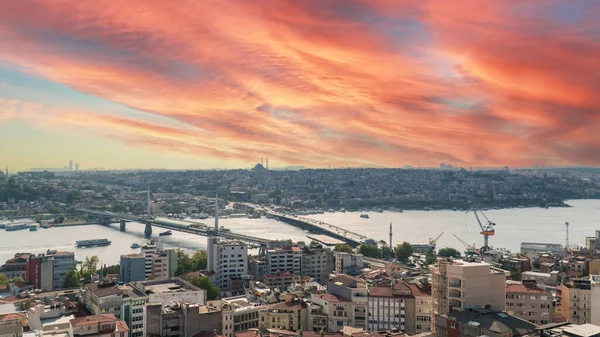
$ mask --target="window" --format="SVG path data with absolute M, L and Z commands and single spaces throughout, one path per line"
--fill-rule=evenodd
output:
M 449 324 L 451 329 L 456 329 L 456 322 L 450 322 L 450 324 Z

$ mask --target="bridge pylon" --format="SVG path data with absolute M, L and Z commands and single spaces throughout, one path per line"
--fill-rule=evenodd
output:
M 150 223 L 146 223 L 144 232 L 145 236 L 150 237 L 152 234 L 152 225 Z
M 122 219 L 120 219 L 120 231 L 125 232 L 126 230 L 126 220 Z

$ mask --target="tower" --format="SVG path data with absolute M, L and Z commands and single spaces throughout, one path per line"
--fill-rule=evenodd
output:
M 150 217 L 151 215 L 151 207 L 150 190 L 148 186 L 147 195 L 147 216 Z
M 270 169 L 269 168 L 269 165 L 268 156 L 266 159 L 266 170 Z
M 71 159 L 69 162 L 68 171 L 73 171 L 73 162 Z
M 79 171 L 79 163 L 76 163 L 75 166 L 75 171 Z
M 393 231 L 392 230 L 392 223 L 390 220 L 389 233 L 389 246 L 392 250 L 393 249 L 392 242 Z
M 569 222 L 565 222 L 566 230 L 566 239 L 565 248 L 565 252 L 568 252 L 569 248 Z
M 215 218 L 214 231 L 215 235 L 217 235 L 219 226 L 218 227 L 219 213 L 218 198 L 218 194 L 217 192 L 215 199 Z

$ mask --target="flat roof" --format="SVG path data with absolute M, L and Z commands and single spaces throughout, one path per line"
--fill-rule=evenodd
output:
M 184 285 L 174 282 L 167 282 L 169 283 L 164 283 L 149 285 L 144 285 L 145 289 L 148 291 L 150 291 L 155 294 L 166 293 L 187 292 L 196 291 L 196 290 L 188 288 L 187 289 Z
M 561 329 L 563 330 L 561 331 L 578 336 L 584 337 L 588 337 L 595 336 L 600 333 L 600 326 L 597 326 L 592 324 L 586 323 L 588 324 L 574 325 L 576 324 L 569 325 Z

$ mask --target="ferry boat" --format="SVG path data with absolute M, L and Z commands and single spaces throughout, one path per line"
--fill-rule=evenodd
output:
M 19 223 L 17 224 L 7 224 L 5 230 L 8 231 L 15 231 L 25 229 L 29 227 L 30 226 L 26 223 Z
M 167 230 L 167 231 L 159 233 L 159 236 L 167 236 L 172 235 L 172 231 L 171 230 Z
M 369 215 L 367 214 L 361 214 L 360 217 L 363 218 L 368 219 L 369 217 Z
M 130 245 L 130 249 L 131 248 L 133 249 L 140 248 L 140 245 L 138 243 L 134 243 Z
M 29 226 L 29 230 L 32 231 L 37 231 L 39 227 L 39 224 L 35 223 L 34 224 L 30 224 Z
M 94 239 L 90 240 L 84 240 L 76 241 L 77 247 L 83 247 L 102 246 L 106 246 L 111 244 L 111 241 L 107 239 Z

